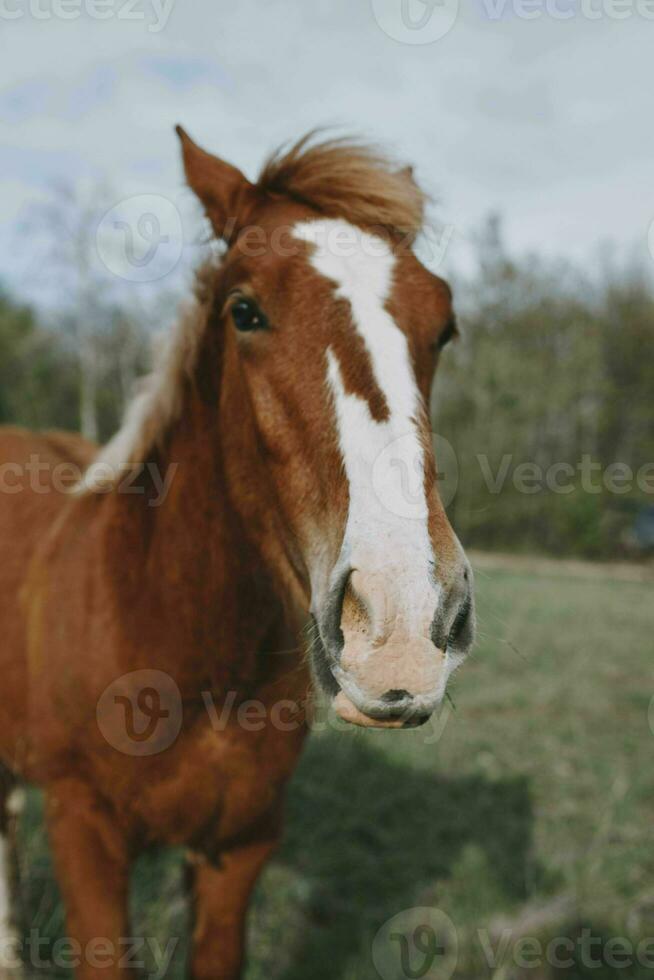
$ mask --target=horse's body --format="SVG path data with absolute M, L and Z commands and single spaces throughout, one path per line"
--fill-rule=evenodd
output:
M 0 540 L 17 542 L 6 554 L 0 572 L 1 668 L 4 692 L 0 703 L 0 753 L 14 775 L 45 787 L 48 821 L 71 932 L 83 946 L 102 936 L 112 941 L 130 935 L 125 902 L 129 859 L 148 843 L 187 844 L 193 856 L 198 885 L 228 904 L 227 918 L 241 912 L 257 870 L 278 836 L 280 793 L 295 764 L 304 733 L 303 718 L 289 711 L 280 728 L 269 723 L 271 709 L 283 699 L 302 707 L 308 690 L 308 672 L 293 650 L 299 642 L 285 623 L 279 603 L 264 595 L 248 577 L 234 577 L 230 586 L 243 597 L 229 603 L 229 613 L 216 606 L 215 597 L 228 591 L 218 569 L 211 583 L 212 555 L 201 570 L 194 554 L 185 562 L 179 548 L 172 566 L 166 541 L 149 540 L 146 554 L 139 517 L 129 514 L 131 499 L 118 496 L 76 497 L 50 489 L 44 469 L 39 492 L 27 487 L 17 495 L 0 495 Z M 164 752 L 142 756 L 117 752 L 99 729 L 95 711 L 105 689 L 121 676 L 142 668 L 165 671 L 181 691 L 184 718 L 180 734 Z M 90 461 L 94 450 L 83 441 L 3 429 L 0 439 L 0 460 L 27 464 L 35 455 L 50 466 Z M 241 937 L 220 937 L 222 909 L 205 914 L 211 925 L 206 976 L 233 976 Z M 228 691 L 257 703 L 269 722 L 241 725 L 235 708 L 217 725 Z M 196 579 L 198 602 L 185 611 L 179 607 L 180 583 Z M 201 540 L 230 552 L 213 525 L 202 529 Z M 199 515 L 175 513 L 183 536 Z M 233 865 L 219 866 L 219 855 L 229 850 Z M 114 723 L 126 723 L 121 708 Z M 216 648 L 228 655 L 216 662 Z M 96 975 L 88 966 L 79 975 Z
M 225 304 L 246 274 L 233 260 L 242 221 L 224 233 L 225 219 L 242 211 L 245 185 L 234 188 L 237 172 L 207 156 L 184 137 L 187 177 L 231 248 L 221 267 L 207 271 L 196 309 L 181 323 L 152 386 L 134 408 L 124 430 L 103 454 L 76 436 L 1 430 L 0 564 L 0 755 L 4 763 L 2 828 L 6 828 L 5 801 L 14 781 L 29 780 L 45 789 L 48 826 L 71 933 L 83 950 L 77 975 L 85 980 L 122 975 L 117 958 L 100 966 L 87 950 L 99 937 L 115 944 L 129 933 L 126 898 L 130 862 L 139 849 L 152 842 L 186 845 L 193 859 L 195 919 L 192 977 L 231 980 L 240 974 L 245 910 L 257 873 L 278 839 L 282 793 L 302 746 L 310 678 L 297 636 L 310 603 L 320 636 L 315 671 L 344 719 L 393 726 L 424 718 L 442 696 L 447 673 L 470 645 L 470 586 L 460 550 L 438 503 L 429 447 L 420 435 L 427 505 L 424 517 L 381 519 L 394 588 L 387 589 L 375 550 L 356 549 L 362 517 L 355 514 L 362 481 L 350 478 L 352 460 L 342 426 L 339 451 L 323 397 L 325 346 L 306 359 L 297 344 L 268 376 L 261 375 L 262 349 L 274 335 L 256 335 L 262 319 L 249 292 L 265 293 L 264 272 L 277 283 L 267 302 L 268 318 L 311 324 L 312 304 L 331 303 L 332 286 L 308 270 L 304 241 L 300 258 L 248 256 L 254 272 L 232 315 L 239 332 L 225 328 Z M 339 426 L 349 404 L 369 404 L 371 436 L 398 437 L 391 423 L 401 397 L 379 384 L 360 345 L 346 352 L 347 329 L 330 325 L 344 384 Z M 258 228 L 299 227 L 315 211 L 270 187 L 256 222 Z M 406 257 L 406 272 L 442 332 L 450 317 L 447 287 L 421 280 L 416 259 Z M 439 565 L 423 597 L 401 553 L 406 537 L 410 564 L 422 567 L 421 549 L 429 548 L 429 574 Z M 433 371 L 415 360 L 417 390 L 426 398 Z M 102 463 L 134 471 L 128 487 L 97 468 Z M 330 323 L 344 318 L 343 298 L 336 300 Z M 425 424 L 418 401 L 408 427 Z M 227 209 L 219 202 L 221 180 L 229 188 Z M 86 471 L 82 487 L 69 492 L 75 474 Z M 173 474 L 164 494 L 155 477 Z M 340 383 L 330 360 L 335 400 Z M 347 545 L 348 570 L 343 574 L 343 541 Z

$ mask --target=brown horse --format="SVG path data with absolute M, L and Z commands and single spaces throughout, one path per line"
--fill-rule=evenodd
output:
M 469 651 L 474 627 L 470 570 L 439 499 L 426 405 L 440 350 L 455 330 L 449 287 L 419 263 L 411 246 L 422 225 L 424 200 L 410 173 L 356 142 L 305 140 L 270 159 L 256 183 L 200 148 L 180 129 L 186 177 L 226 247 L 222 259 L 199 274 L 195 305 L 184 314 L 117 436 L 100 452 L 77 436 L 4 429 L 0 434 L 0 625 L 0 730 L 2 829 L 12 786 L 25 779 L 44 788 L 49 834 L 67 913 L 67 928 L 79 951 L 78 978 L 122 977 L 121 938 L 128 936 L 127 901 L 130 862 L 150 842 L 188 847 L 195 917 L 191 975 L 197 980 L 233 980 L 241 974 L 245 915 L 252 886 L 279 837 L 282 795 L 302 747 L 312 677 L 342 719 L 360 725 L 398 728 L 423 723 L 442 700 L 448 676 Z M 298 635 L 310 614 L 314 625 L 310 664 Z M 5 933 L 9 911 L 0 907 Z

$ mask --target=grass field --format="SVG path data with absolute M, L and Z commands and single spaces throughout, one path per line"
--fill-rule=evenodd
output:
M 287 828 L 282 849 L 260 880 L 251 917 L 248 980 L 376 980 L 373 949 L 384 980 L 409 977 L 513 980 L 559 978 L 648 977 L 654 975 L 654 943 L 636 945 L 654 934 L 654 735 L 647 719 L 654 688 L 654 583 L 582 568 L 485 560 L 477 573 L 479 638 L 474 656 L 457 678 L 440 719 L 414 733 L 324 731 L 312 737 L 289 794 Z M 138 865 L 133 898 L 135 935 L 184 936 L 187 928 L 180 855 L 149 855 Z M 39 819 L 41 803 L 34 792 L 22 825 L 22 915 L 23 923 L 55 938 L 64 928 Z M 410 972 L 400 967 L 401 935 L 414 936 L 410 908 L 438 908 L 453 925 L 439 933 L 439 949 L 432 966 L 414 949 Z M 385 922 L 404 911 L 389 940 L 372 941 Z M 182 939 L 168 977 L 182 977 L 186 943 Z M 545 946 L 554 936 L 569 942 L 545 956 Z M 556 955 L 565 966 L 547 965 Z

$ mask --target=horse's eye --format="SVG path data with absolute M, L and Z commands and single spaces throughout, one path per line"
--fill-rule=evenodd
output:
M 231 314 L 235 327 L 240 331 L 246 332 L 264 329 L 268 326 L 268 324 L 265 316 L 253 300 L 246 298 L 240 298 L 231 306 Z

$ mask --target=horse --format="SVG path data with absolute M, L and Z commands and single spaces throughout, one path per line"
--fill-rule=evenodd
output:
M 0 600 L 2 692 L 0 698 L 0 831 L 7 832 L 16 787 L 28 782 L 43 789 L 46 826 L 65 909 L 67 933 L 80 953 L 77 980 L 118 980 L 128 969 L 119 957 L 121 939 L 129 935 L 128 892 L 131 862 L 149 845 L 186 848 L 194 923 L 189 969 L 193 980 L 234 980 L 243 974 L 245 921 L 251 890 L 282 833 L 284 791 L 301 752 L 317 693 L 343 722 L 356 726 L 403 729 L 424 723 L 442 701 L 451 672 L 463 662 L 474 640 L 472 571 L 441 503 L 427 408 L 440 352 L 456 331 L 451 289 L 416 258 L 415 241 L 424 224 L 425 199 L 412 173 L 362 141 L 311 135 L 269 157 L 256 181 L 203 149 L 178 126 L 186 182 L 200 202 L 220 249 L 197 273 L 194 298 L 183 310 L 115 436 L 101 449 L 74 434 L 0 429 Z M 1 915 L 4 940 L 12 926 L 3 886 Z M 9 863 L 5 837 L 1 840 L 3 873 Z

